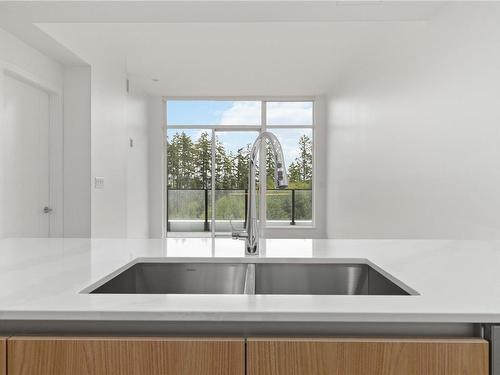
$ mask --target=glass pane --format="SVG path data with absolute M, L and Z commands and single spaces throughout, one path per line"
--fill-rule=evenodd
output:
M 167 129 L 167 231 L 176 232 L 195 232 L 210 231 L 211 211 L 211 130 L 177 130 Z
M 267 188 L 266 200 L 268 225 L 272 226 L 281 225 L 312 225 L 312 198 L 313 148 L 312 129 L 272 129 L 272 131 L 277 137 L 282 145 L 289 179 L 289 185 L 287 189 L 283 190 L 275 190 L 274 181 L 274 163 L 270 148 L 267 148 L 266 184 Z
M 292 193 L 290 189 L 283 190 L 267 189 L 266 194 L 266 199 L 267 221 L 268 225 L 273 226 L 277 226 L 290 225 L 291 221 L 291 217 L 292 212 L 291 207 L 292 200 L 291 199 Z
M 266 120 L 268 125 L 313 125 L 313 102 L 267 102 L 266 107 Z
M 167 123 L 170 126 L 201 125 L 252 125 L 257 126 L 261 124 L 261 101 L 227 101 L 205 100 L 168 100 L 166 105 Z
M 295 219 L 296 225 L 312 225 L 312 190 L 295 190 Z
M 313 159 L 312 148 L 313 143 L 312 134 L 312 129 L 272 129 L 271 132 L 275 134 L 279 140 L 282 146 L 289 179 L 289 188 L 303 188 L 310 189 L 312 185 Z M 267 184 L 268 188 L 273 188 L 274 164 L 269 146 L 267 152 L 267 173 L 268 177 Z
M 283 190 L 267 189 L 266 195 L 267 221 L 267 226 L 280 226 L 297 225 L 308 226 L 312 225 L 312 190 L 308 189 L 287 189 Z M 291 210 L 293 206 L 295 210 Z
M 216 232 L 230 233 L 234 230 L 243 230 L 246 214 L 246 191 L 248 184 L 248 170 L 249 154 L 251 146 L 257 137 L 259 132 L 216 132 L 216 155 L 215 178 L 216 184 L 215 189 L 215 215 L 216 219 L 215 228 Z
M 167 189 L 168 206 L 168 219 L 167 230 L 170 232 L 207 232 L 211 230 L 211 194 L 209 190 Z

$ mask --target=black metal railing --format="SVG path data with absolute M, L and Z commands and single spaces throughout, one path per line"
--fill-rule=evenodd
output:
M 168 188 L 166 193 L 167 205 L 167 231 L 172 231 L 171 225 L 171 221 L 194 221 L 203 223 L 203 231 L 210 231 L 212 197 L 211 193 L 211 189 L 178 189 Z M 299 220 L 307 222 L 312 222 L 312 189 L 268 189 L 266 199 L 268 203 L 268 221 L 274 221 L 287 222 L 291 225 L 296 225 Z M 240 211 L 240 215 L 236 215 L 237 217 L 232 213 L 230 217 L 221 217 L 216 211 L 216 220 L 235 220 L 243 223 L 244 228 L 246 225 L 246 217 L 248 209 L 247 197 L 248 193 L 248 189 L 215 189 L 216 200 L 216 208 L 219 199 L 230 196 L 239 198 L 232 201 L 233 206 L 243 205 L 232 209 L 235 211 Z M 280 196 L 285 198 L 285 202 L 281 204 L 278 203 L 278 212 L 270 215 L 269 208 L 273 195 Z M 290 200 L 289 205 L 286 199 Z M 282 214 L 287 214 L 285 218 Z

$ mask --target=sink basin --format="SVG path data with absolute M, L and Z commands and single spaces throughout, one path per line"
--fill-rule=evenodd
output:
M 92 293 L 133 294 L 244 294 L 247 264 L 207 263 L 137 263 L 91 292 Z
M 254 264 L 212 263 L 173 263 L 141 262 L 135 264 L 103 283 L 98 283 L 96 287 L 89 287 L 87 293 L 130 294 L 236 294 L 325 295 L 406 295 L 410 294 L 388 278 L 367 264 L 307 263 L 258 263 Z
M 320 264 L 268 263 L 255 265 L 255 294 L 293 294 L 316 295 L 408 295 L 410 294 L 367 264 Z

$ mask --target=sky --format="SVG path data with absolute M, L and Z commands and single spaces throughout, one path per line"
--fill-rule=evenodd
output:
M 248 125 L 259 126 L 261 122 L 261 101 L 211 101 L 199 100 L 195 101 L 183 100 L 167 101 L 167 122 L 168 126 L 205 125 Z M 267 124 L 272 125 L 311 125 L 313 113 L 312 102 L 267 102 Z M 298 155 L 297 142 L 301 135 L 306 134 L 312 137 L 312 129 L 278 129 L 274 128 L 270 131 L 276 134 L 282 145 L 287 167 L 291 164 Z M 258 134 L 257 132 L 234 131 L 230 132 L 217 132 L 217 136 L 224 145 L 226 149 L 235 152 L 239 149 L 254 141 Z M 199 129 L 193 130 L 184 130 L 195 141 L 204 130 Z M 169 130 L 170 138 L 174 130 Z
M 261 125 L 261 101 L 231 101 L 187 100 L 169 100 L 167 103 L 167 124 L 173 125 Z M 267 102 L 267 125 L 312 125 L 312 102 Z

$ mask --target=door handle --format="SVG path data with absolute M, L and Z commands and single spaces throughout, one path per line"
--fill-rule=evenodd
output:
M 47 214 L 53 211 L 53 209 L 47 206 L 46 205 L 43 209 L 43 211 L 46 215 Z

